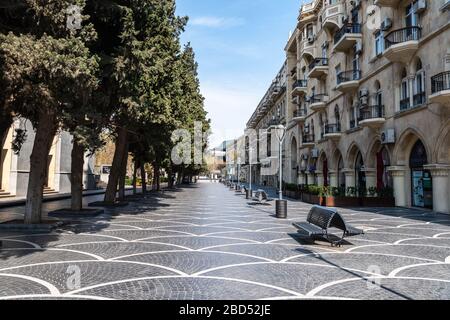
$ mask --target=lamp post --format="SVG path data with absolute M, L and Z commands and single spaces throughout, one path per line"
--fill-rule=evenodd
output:
M 252 198 L 253 194 L 252 193 L 252 154 L 253 148 L 251 147 L 248 148 L 249 152 L 249 189 L 247 193 L 247 199 Z
M 282 167 L 282 146 L 285 139 L 286 133 L 286 127 L 281 124 L 277 124 L 279 125 L 274 125 L 270 127 L 270 131 L 275 131 L 275 134 L 279 142 L 279 198 L 276 202 L 276 217 L 284 219 L 287 218 L 287 201 L 283 199 L 283 187 L 282 182 L 283 184 Z

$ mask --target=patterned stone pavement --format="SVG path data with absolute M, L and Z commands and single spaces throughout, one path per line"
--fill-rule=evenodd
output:
M 3 246 L 0 251 L 0 299 L 225 299 L 450 299 L 450 217 L 425 211 L 405 209 L 340 209 L 348 222 L 365 230 L 365 235 L 351 238 L 340 248 L 335 248 L 324 242 L 311 243 L 297 234 L 291 222 L 304 221 L 311 206 L 300 202 L 289 202 L 289 220 L 278 220 L 273 217 L 274 205 L 253 205 L 242 196 L 218 184 L 205 183 L 171 192 L 148 196 L 125 207 L 116 209 L 96 218 L 80 219 L 51 234 L 0 233 Z

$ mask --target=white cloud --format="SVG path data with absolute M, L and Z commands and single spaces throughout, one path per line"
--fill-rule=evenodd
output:
M 243 88 L 234 88 L 222 86 L 215 84 L 207 83 L 202 86 L 202 92 L 206 99 L 205 103 L 209 118 L 212 120 L 212 128 L 213 134 L 210 138 L 210 146 L 215 147 L 225 140 L 237 138 L 243 134 L 247 122 L 253 113 L 261 98 L 261 92 L 253 91 L 249 91 Z
M 191 25 L 198 26 L 214 28 L 219 28 L 234 27 L 243 25 L 245 22 L 243 19 L 239 18 L 229 18 L 221 17 L 207 16 L 203 16 L 205 17 L 201 17 L 193 18 L 190 22 Z

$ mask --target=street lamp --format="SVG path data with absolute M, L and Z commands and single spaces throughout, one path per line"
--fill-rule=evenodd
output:
M 248 148 L 249 154 L 249 189 L 247 194 L 247 198 L 251 198 L 253 197 L 252 190 L 252 154 L 253 148 L 249 146 Z
M 282 191 L 283 186 L 282 165 L 282 146 L 286 136 L 286 127 L 281 124 L 276 125 L 274 124 L 270 128 L 271 131 L 274 131 L 277 138 L 279 142 L 279 200 L 276 201 L 276 218 L 287 218 L 287 201 L 283 199 L 283 189 Z M 275 118 L 274 119 L 273 118 L 275 124 Z

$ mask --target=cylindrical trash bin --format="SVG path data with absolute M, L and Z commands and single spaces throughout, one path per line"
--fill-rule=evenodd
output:
M 276 217 L 280 219 L 286 219 L 287 217 L 287 201 L 285 200 L 276 200 Z

